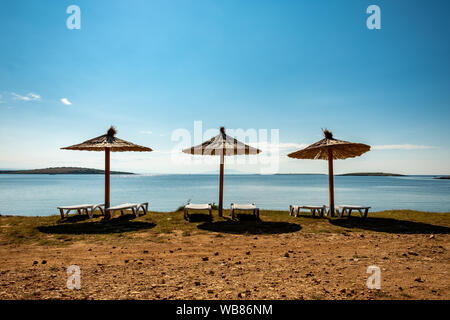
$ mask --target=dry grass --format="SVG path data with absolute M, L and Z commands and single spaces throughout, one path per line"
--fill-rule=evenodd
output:
M 307 214 L 294 218 L 284 211 L 261 211 L 261 221 L 256 221 L 247 215 L 240 216 L 238 220 L 232 221 L 229 217 L 229 212 L 225 211 L 224 218 L 218 218 L 217 211 L 213 211 L 213 221 L 208 220 L 206 215 L 195 215 L 192 222 L 184 221 L 182 211 L 170 212 L 150 212 L 146 215 L 136 218 L 128 213 L 123 216 L 116 216 L 109 220 L 105 220 L 100 215 L 88 220 L 85 215 L 73 215 L 62 220 L 59 216 L 33 217 L 7 216 L 0 216 L 0 244 L 26 244 L 55 245 L 62 246 L 80 241 L 124 241 L 138 238 L 148 241 L 162 241 L 166 235 L 176 232 L 180 232 L 185 236 L 190 236 L 201 233 L 230 234 L 279 234 L 296 232 L 305 233 L 334 233 L 363 232 L 382 232 L 404 234 L 419 234 L 450 233 L 450 215 L 446 213 L 424 212 L 405 210 L 396 210 L 370 213 L 368 219 L 362 219 L 355 214 L 353 218 L 314 218 Z

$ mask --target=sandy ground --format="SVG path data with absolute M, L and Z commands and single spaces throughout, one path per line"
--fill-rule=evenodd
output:
M 450 298 L 449 256 L 450 234 L 427 235 L 421 234 L 360 233 L 354 232 L 343 234 L 324 233 L 318 234 L 296 233 L 269 235 L 198 234 L 184 237 L 180 231 L 162 237 L 160 242 L 137 238 L 133 241 L 114 243 L 93 243 L 79 242 L 65 247 L 32 245 L 0 246 L 0 299 L 7 299 L 446 299 Z M 81 290 L 70 290 L 66 287 L 67 275 L 66 270 L 69 265 L 78 265 L 81 269 Z M 381 290 L 370 290 L 366 287 L 367 267 L 375 264 L 381 268 Z

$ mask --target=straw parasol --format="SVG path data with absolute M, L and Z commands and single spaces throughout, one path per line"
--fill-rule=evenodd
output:
M 261 150 L 249 146 L 225 134 L 225 128 L 221 126 L 219 135 L 216 136 L 207 141 L 206 141 L 199 145 L 182 150 L 185 153 L 195 155 L 205 155 L 220 156 L 220 169 L 219 192 L 219 216 L 222 216 L 223 206 L 223 191 L 224 169 L 224 156 L 243 155 L 251 155 L 260 153 Z
M 105 209 L 109 208 L 110 204 L 110 152 L 124 152 L 128 151 L 145 152 L 149 152 L 153 150 L 150 148 L 134 144 L 130 142 L 120 139 L 115 136 L 117 132 L 115 128 L 112 125 L 105 135 L 100 136 L 86 141 L 82 143 L 62 148 L 60 149 L 69 150 L 94 151 L 105 151 Z
M 334 203 L 333 159 L 344 159 L 357 157 L 370 150 L 370 146 L 365 144 L 355 143 L 339 140 L 334 138 L 332 132 L 325 129 L 324 134 L 325 138 L 301 150 L 289 154 L 288 157 L 299 159 L 317 159 L 328 160 L 329 178 L 329 191 L 330 211 L 331 215 L 334 215 L 335 210 Z

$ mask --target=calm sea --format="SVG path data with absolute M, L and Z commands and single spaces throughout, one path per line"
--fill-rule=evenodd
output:
M 50 215 L 58 213 L 56 207 L 60 205 L 71 205 L 87 203 L 102 203 L 104 198 L 104 177 L 100 175 L 13 175 L 1 174 L 0 179 L 0 214 L 33 215 Z M 410 209 L 428 211 L 450 212 L 450 180 L 439 180 L 429 176 L 381 177 L 335 176 L 335 194 L 336 204 L 350 204 L 371 206 L 375 211 L 391 209 Z M 218 202 L 218 175 L 112 175 L 111 180 L 111 205 L 129 202 L 149 202 L 150 209 L 156 211 L 171 211 L 184 204 L 189 200 L 195 203 Z M 301 204 L 320 205 L 328 203 L 328 177 L 324 175 L 225 175 L 224 203 L 227 208 L 231 202 L 240 203 L 252 202 L 264 209 L 273 209 L 288 210 L 289 204 Z

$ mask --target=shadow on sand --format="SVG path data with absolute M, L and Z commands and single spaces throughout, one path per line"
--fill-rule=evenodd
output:
M 57 225 L 45 226 L 41 226 L 37 228 L 40 232 L 51 234 L 107 234 L 127 232 L 137 231 L 141 230 L 154 228 L 156 224 L 147 222 L 137 221 L 131 221 L 136 217 L 132 213 L 109 220 L 105 220 L 90 222 L 77 223 L 73 222 L 78 220 L 73 220 L 69 222 L 65 221 L 65 219 L 61 221 Z
M 232 220 L 226 217 L 227 221 L 208 222 L 198 225 L 198 229 L 209 231 L 224 233 L 237 234 L 278 234 L 296 232 L 301 230 L 301 226 L 295 223 L 281 222 L 264 222 L 252 215 L 244 214 L 237 214 L 237 220 Z
M 331 224 L 349 229 L 354 228 L 379 232 L 403 234 L 450 234 L 450 229 L 449 227 L 433 225 L 425 223 L 385 218 L 376 218 L 370 217 L 363 219 L 356 217 L 352 217 L 348 218 L 330 220 Z

